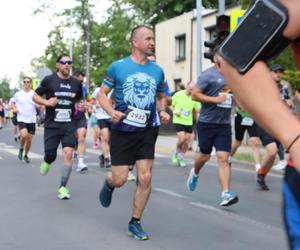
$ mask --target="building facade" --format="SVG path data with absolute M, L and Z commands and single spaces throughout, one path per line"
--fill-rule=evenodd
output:
M 174 91 L 181 84 L 186 84 L 190 81 L 196 82 L 197 77 L 196 74 L 196 21 L 196 10 L 192 11 L 159 23 L 155 26 L 156 50 L 157 63 L 165 70 L 165 76 L 171 90 Z M 201 32 L 202 58 L 201 63 L 203 71 L 212 65 L 211 61 L 202 57 L 206 49 L 204 46 L 204 41 L 213 40 L 216 35 L 215 29 L 216 23 L 217 10 L 211 9 L 202 9 L 202 32 Z M 240 9 L 240 6 L 236 6 L 226 10 L 224 14 L 226 15 L 230 15 L 232 10 Z

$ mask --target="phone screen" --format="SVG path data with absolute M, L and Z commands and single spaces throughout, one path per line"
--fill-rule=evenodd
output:
M 265 46 L 273 37 L 276 33 L 285 23 L 287 19 L 285 13 L 266 1 L 257 1 L 247 13 L 246 13 L 238 27 L 230 34 L 221 46 L 219 51 L 222 56 L 226 59 L 242 73 L 246 72 L 253 64 L 261 51 Z

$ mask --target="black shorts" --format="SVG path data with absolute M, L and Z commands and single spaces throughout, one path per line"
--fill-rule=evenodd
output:
M 5 115 L 4 110 L 1 110 L 0 113 L 0 117 L 4 118 Z
M 81 116 L 83 117 L 75 118 L 75 125 L 76 129 L 83 128 L 87 128 L 87 120 L 85 116 Z
M 210 154 L 214 145 L 215 149 L 216 147 L 216 151 L 220 151 L 231 152 L 232 135 L 231 130 L 231 125 L 229 124 L 215 124 L 199 122 L 197 123 L 198 143 L 199 147 L 199 151 L 204 154 Z
M 134 165 L 137 160 L 150 159 L 154 159 L 155 147 L 155 143 L 157 138 L 158 130 L 157 128 L 149 127 L 143 131 L 135 132 L 127 132 L 115 130 L 111 131 L 110 145 L 111 161 L 113 166 L 126 165 Z
M 45 152 L 51 152 L 56 151 L 58 147 L 60 142 L 62 143 L 62 147 L 68 147 L 75 148 L 77 140 L 76 139 L 76 131 L 75 127 L 73 123 L 69 123 L 68 125 L 63 125 L 60 127 L 56 127 L 54 128 L 50 127 L 46 127 L 44 131 L 44 144 Z
M 187 126 L 189 125 L 174 124 L 175 126 L 176 132 L 185 132 L 191 134 L 193 131 L 193 125 Z
M 108 128 L 110 131 L 111 127 L 111 119 L 97 119 L 98 127 L 99 125 L 100 130 L 106 128 Z
M 17 117 L 17 113 L 13 113 L 12 122 L 14 126 L 17 126 L 18 124 Z
M 241 124 L 243 120 L 243 117 L 238 113 L 236 113 L 235 120 L 234 128 L 235 130 L 235 139 L 238 141 L 242 141 L 244 136 L 245 131 L 247 130 L 248 133 L 250 138 L 253 137 L 259 137 L 257 124 L 254 121 L 253 125 L 249 126 L 243 125 Z
M 261 141 L 263 146 L 265 146 L 272 143 L 276 143 L 276 141 L 274 137 L 273 137 L 264 130 L 264 129 L 257 125 L 258 129 L 259 137 Z
M 30 123 L 18 122 L 19 130 L 26 129 L 27 129 L 28 133 L 34 135 L 35 133 L 36 128 L 35 123 Z

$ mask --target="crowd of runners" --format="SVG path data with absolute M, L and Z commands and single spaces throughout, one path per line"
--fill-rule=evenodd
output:
M 284 169 L 287 164 L 284 146 L 265 129 L 257 124 L 255 111 L 253 117 L 248 111 L 248 103 L 242 99 L 236 98 L 227 83 L 233 76 L 224 75 L 223 62 L 219 55 L 214 55 L 216 64 L 201 73 L 196 83 L 190 82 L 180 86 L 178 91 L 171 93 L 162 68 L 153 59 L 154 43 L 153 31 L 147 25 L 140 25 L 131 30 L 130 41 L 132 50 L 130 56 L 114 61 L 109 67 L 105 77 L 98 88 L 92 91 L 87 89 L 84 83 L 84 73 L 78 72 L 71 76 L 72 61 L 69 55 L 61 54 L 55 63 L 56 72 L 44 78 L 36 90 L 32 90 L 32 79 L 27 76 L 23 78 L 23 88 L 14 94 L 8 103 L 0 100 L 0 129 L 4 124 L 5 118 L 12 120 L 14 127 L 14 140 L 20 144 L 18 159 L 30 163 L 30 149 L 37 121 L 37 114 L 44 127 L 44 159 L 40 166 L 40 175 L 47 175 L 57 157 L 57 151 L 61 142 L 63 153 L 63 159 L 60 184 L 56 193 L 59 199 L 70 199 L 71 195 L 67 186 L 75 159 L 77 164 L 75 168 L 76 172 L 83 173 L 90 167 L 85 163 L 86 140 L 88 126 L 93 130 L 93 149 L 99 149 L 99 166 L 110 169 L 102 182 L 102 187 L 99 194 L 99 201 L 103 207 L 110 207 L 114 190 L 121 187 L 129 180 L 136 180 L 136 186 L 131 217 L 128 224 L 128 234 L 139 240 L 147 240 L 150 236 L 142 229 L 141 218 L 151 192 L 151 181 L 155 147 L 160 125 L 169 123 L 172 118 L 177 137 L 177 143 L 169 160 L 178 167 L 191 167 L 189 175 L 185 181 L 188 190 L 192 192 L 196 189 L 201 170 L 214 152 L 219 167 L 220 193 L 220 206 L 231 206 L 239 201 L 237 193 L 231 189 L 231 172 L 232 158 L 242 143 L 245 131 L 249 134 L 249 140 L 253 150 L 254 167 L 256 171 L 258 188 L 265 191 L 270 189 L 266 182 L 266 177 L 273 165 L 278 152 L 279 160 L 276 169 Z M 283 67 L 278 64 L 273 64 L 268 69 L 271 81 L 281 98 L 280 105 L 284 105 L 286 109 L 293 109 L 292 95 L 290 87 L 287 82 L 282 81 Z M 197 139 L 194 166 L 187 166 L 185 156 L 195 135 Z M 232 134 L 232 106 L 235 106 L 234 127 Z M 265 148 L 263 158 L 260 160 L 260 147 Z M 287 151 L 297 142 L 298 137 L 288 146 Z M 137 177 L 132 176 L 132 168 L 136 168 Z M 259 123 L 263 125 L 262 118 Z

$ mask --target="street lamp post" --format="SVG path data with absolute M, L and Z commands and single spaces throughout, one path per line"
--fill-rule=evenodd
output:
M 197 0 L 197 22 L 196 42 L 196 69 L 197 77 L 199 77 L 202 71 L 202 41 L 201 37 L 202 27 L 202 0 Z

